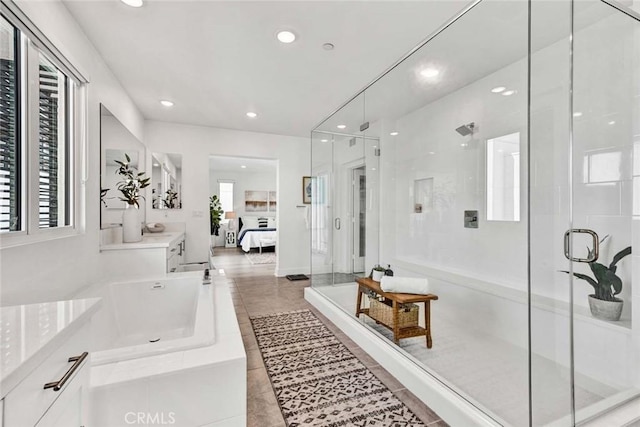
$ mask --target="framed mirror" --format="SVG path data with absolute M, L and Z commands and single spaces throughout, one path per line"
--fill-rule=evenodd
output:
M 122 178 L 117 174 L 118 166 L 117 161 L 126 162 L 126 155 L 130 159 L 129 163 L 131 168 L 139 172 L 145 172 L 145 157 L 146 149 L 143 143 L 136 138 L 102 103 L 100 109 L 100 191 L 100 223 L 102 229 L 122 225 L 122 214 L 126 206 L 124 201 L 120 201 L 120 193 L 117 188 L 117 184 Z M 144 203 L 140 203 L 140 217 L 144 222 L 146 217 Z M 143 189 L 140 194 L 147 198 L 147 189 Z
M 182 193 L 181 189 L 182 173 L 182 154 L 152 152 L 151 158 L 152 164 L 151 185 L 152 209 L 182 209 Z

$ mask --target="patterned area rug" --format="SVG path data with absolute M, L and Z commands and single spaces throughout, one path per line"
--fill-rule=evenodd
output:
M 249 252 L 244 255 L 249 259 L 250 263 L 254 265 L 259 264 L 272 264 L 276 263 L 276 256 L 275 252 L 265 252 L 261 254 L 259 253 Z
M 342 426 L 395 426 L 425 426 L 422 422 L 400 401 L 327 329 L 310 310 L 301 310 L 284 313 L 252 317 L 252 324 L 273 388 L 288 427 L 309 426 L 337 427 Z

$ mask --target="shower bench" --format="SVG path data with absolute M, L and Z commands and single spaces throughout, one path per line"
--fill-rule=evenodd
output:
M 356 318 L 363 314 L 369 315 L 369 308 L 362 308 L 362 297 L 364 292 L 368 291 L 372 291 L 380 296 L 392 301 L 393 321 L 391 325 L 379 323 L 393 331 L 394 342 L 398 344 L 400 339 L 421 336 L 426 336 L 427 349 L 432 347 L 432 342 L 430 320 L 430 302 L 438 300 L 438 296 L 433 294 L 416 294 L 396 293 L 386 292 L 381 289 L 380 283 L 368 278 L 357 278 L 358 288 L 357 295 Z M 425 327 L 418 326 L 400 327 L 398 321 L 400 304 L 408 304 L 411 303 L 424 303 L 424 311 Z M 376 321 L 378 320 L 372 317 Z

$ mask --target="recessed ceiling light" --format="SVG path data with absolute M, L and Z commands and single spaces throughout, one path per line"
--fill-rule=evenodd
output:
M 242 167 L 243 169 L 248 167 L 245 165 L 241 165 L 241 169 Z
M 331 43 L 324 43 L 322 46 L 324 50 L 330 51 L 328 50 L 333 50 L 335 46 Z
M 573 115 L 573 117 L 579 117 L 583 115 L 583 113 L 581 112 L 574 112 Z
M 322 139 L 321 142 L 328 142 L 328 140 L 326 139 Z
M 506 96 L 510 96 L 516 93 L 516 91 L 514 90 L 509 90 L 501 93 L 503 94 L 501 95 Z
M 435 77 L 439 74 L 439 70 L 438 70 L 434 68 L 427 68 L 423 70 L 419 73 L 424 77 L 431 78 L 431 77 Z
M 157 163 L 153 163 L 154 168 L 155 167 L 159 167 L 159 164 Z
M 503 86 L 499 86 L 492 89 L 491 90 L 492 93 L 498 93 L 502 92 L 507 88 Z
M 427 153 L 430 155 L 434 155 L 436 153 L 432 151 L 431 151 Z
M 167 100 L 162 100 L 160 101 L 161 105 L 162 105 L 166 107 L 171 107 L 175 104 L 171 101 Z
M 609 125 L 613 125 L 617 122 L 613 121 L 609 121 L 608 123 Z
M 257 117 L 257 113 L 253 112 L 248 112 L 247 111 L 246 116 L 250 118 L 255 118 Z
M 129 6 L 139 8 L 137 7 L 141 7 L 143 5 L 143 1 L 141 0 L 121 0 L 123 3 Z
M 400 133 L 396 131 L 394 131 L 389 133 L 391 134 L 389 135 L 394 136 L 396 136 Z
M 345 129 L 346 127 L 346 125 L 342 124 L 336 126 L 338 127 L 336 128 L 341 129 Z
M 288 44 L 288 43 L 292 43 L 296 39 L 296 35 L 293 32 L 289 31 L 281 31 L 277 33 L 277 38 L 280 42 Z

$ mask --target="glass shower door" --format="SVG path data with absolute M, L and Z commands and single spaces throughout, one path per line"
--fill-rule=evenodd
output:
M 624 255 L 640 234 L 636 215 L 640 214 L 637 201 L 640 168 L 634 158 L 636 147 L 640 148 L 639 84 L 640 28 L 635 17 L 600 0 L 594 1 L 558 2 L 551 6 L 543 2 L 532 2 L 532 29 L 530 124 L 531 137 L 530 214 L 530 305 L 531 425 L 571 426 L 590 421 L 598 423 L 602 414 L 638 395 L 639 381 L 638 337 L 640 326 L 637 299 L 632 293 L 635 257 Z M 564 36 L 550 43 L 535 26 L 552 17 Z M 605 306 L 623 306 L 619 320 L 603 319 L 603 308 L 592 308 L 603 303 L 594 294 L 607 300 Z

